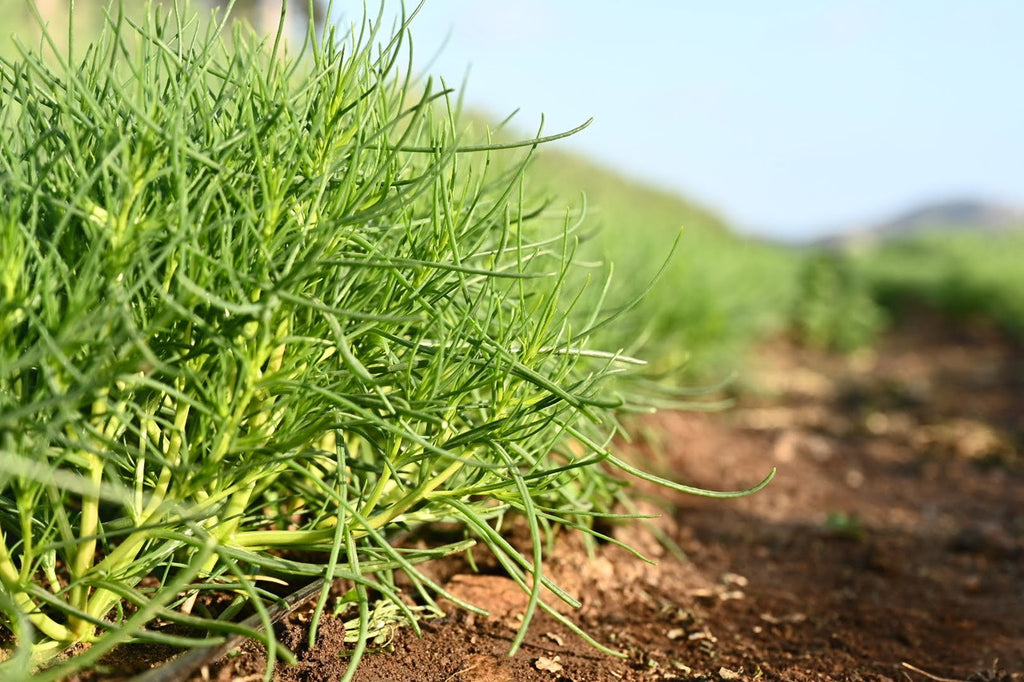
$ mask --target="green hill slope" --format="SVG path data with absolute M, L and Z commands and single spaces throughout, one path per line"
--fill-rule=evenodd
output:
M 736 235 L 723 219 L 705 207 L 674 194 L 633 179 L 581 157 L 549 147 L 540 149 L 531 176 L 534 188 L 555 198 L 554 205 L 568 203 L 578 210 L 586 203 L 582 250 L 590 259 L 614 270 L 609 299 L 622 306 L 642 293 L 661 268 L 678 236 L 677 246 L 656 286 L 621 322 L 602 330 L 604 346 L 620 348 L 649 360 L 653 375 L 669 375 L 670 383 L 712 379 L 727 375 L 738 367 L 739 352 L 757 338 L 786 328 L 797 297 L 797 281 L 803 258 L 800 252 Z

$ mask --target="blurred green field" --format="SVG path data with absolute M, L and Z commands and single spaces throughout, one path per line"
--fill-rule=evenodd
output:
M 742 351 L 757 339 L 783 332 L 788 326 L 799 295 L 799 276 L 805 257 L 801 251 L 736 235 L 713 211 L 671 193 L 632 180 L 588 160 L 550 148 L 541 151 L 533 169 L 533 181 L 578 209 L 587 204 L 581 249 L 589 261 L 612 267 L 612 287 L 609 298 L 613 308 L 635 301 L 665 266 L 655 286 L 620 320 L 602 331 L 602 345 L 642 356 L 650 363 L 650 376 L 667 378 L 672 383 L 726 378 L 735 370 Z
M 873 299 L 896 316 L 907 305 L 924 304 L 955 318 L 987 318 L 1013 337 L 1024 338 L 1024 229 L 1003 233 L 932 231 L 917 237 L 887 244 L 882 247 L 855 254 L 849 259 L 870 286 Z
M 999 233 L 962 226 L 936 226 L 911 236 L 854 248 L 784 246 L 741 236 L 712 211 L 682 197 L 627 178 L 613 170 L 553 147 L 539 152 L 530 182 L 576 208 L 586 205 L 581 251 L 593 262 L 614 267 L 611 301 L 621 305 L 641 293 L 660 269 L 682 227 L 682 237 L 655 287 L 618 324 L 602 330 L 601 345 L 621 349 L 649 361 L 650 376 L 678 385 L 717 381 L 742 372 L 746 354 L 758 343 L 783 334 L 811 346 L 847 352 L 869 345 L 910 306 L 927 306 L 955 320 L 966 317 L 988 318 L 1011 336 L 1024 337 L 1024 230 Z

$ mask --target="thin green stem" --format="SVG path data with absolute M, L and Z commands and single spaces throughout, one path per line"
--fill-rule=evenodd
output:
M 57 642 L 65 643 L 74 640 L 75 634 L 68 628 L 55 621 L 45 614 L 40 612 L 28 593 L 23 588 L 23 584 L 20 579 L 18 570 L 15 566 L 8 551 L 4 532 L 0 528 L 0 583 L 16 605 L 26 615 L 28 620 L 46 636 Z
M 429 495 L 462 469 L 466 463 L 462 461 L 455 461 L 435 476 L 426 480 L 400 499 L 378 514 L 369 518 L 368 523 L 373 529 L 379 529 L 390 523 L 417 504 L 428 497 Z
M 88 480 L 96 493 L 83 495 L 79 531 L 80 538 L 74 554 L 70 569 L 71 588 L 69 602 L 76 609 L 86 612 L 89 598 L 89 588 L 85 580 L 94 563 L 99 525 L 99 508 L 100 500 L 99 493 L 103 480 L 103 462 L 97 455 L 88 452 L 82 454 L 87 463 Z M 86 621 L 73 616 L 69 620 L 69 626 L 76 638 L 83 640 L 90 638 L 93 629 L 92 625 Z

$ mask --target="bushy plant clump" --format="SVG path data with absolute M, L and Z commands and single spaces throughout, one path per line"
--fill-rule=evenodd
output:
M 447 92 L 428 82 L 415 86 L 399 66 L 406 26 L 380 40 L 381 16 L 341 38 L 310 39 L 307 57 L 286 59 L 276 42 L 260 45 L 237 34 L 227 48 L 221 25 L 197 23 L 177 8 L 135 24 L 114 11 L 98 40 L 78 55 L 57 51 L 49 62 L 27 50 L 0 70 L 0 427 L 0 630 L 7 670 L 56 680 L 127 640 L 203 646 L 239 629 L 266 642 L 271 659 L 291 656 L 274 642 L 266 610 L 278 599 L 270 588 L 282 581 L 294 586 L 316 577 L 349 579 L 354 665 L 383 613 L 413 623 L 441 590 L 415 565 L 482 541 L 532 597 L 522 633 L 536 608 L 545 608 L 541 588 L 576 603 L 540 573 L 546 537 L 556 524 L 591 531 L 592 517 L 609 512 L 620 485 L 611 470 L 632 470 L 607 450 L 619 401 L 607 382 L 629 359 L 589 348 L 589 329 L 604 322 L 598 310 L 572 310 L 580 292 L 565 289 L 574 256 L 573 224 L 527 205 L 520 182 L 527 161 L 490 165 L 500 145 L 463 145 Z M 434 522 L 457 522 L 466 540 L 428 549 L 395 548 L 394 535 Z M 534 544 L 526 557 L 503 540 L 499 524 L 512 511 L 525 517 Z M 225 613 L 204 612 L 202 596 L 212 590 L 238 595 Z M 243 629 L 232 617 L 247 603 L 263 616 L 263 634 Z M 81 641 L 92 644 L 85 653 L 53 667 L 59 654 Z M 166 633 L 155 622 L 183 625 L 196 636 Z M 395 584 L 396 570 L 409 576 L 405 594 Z M 318 601 L 317 618 L 329 599 L 326 584 Z M 376 598 L 390 609 L 370 611 Z

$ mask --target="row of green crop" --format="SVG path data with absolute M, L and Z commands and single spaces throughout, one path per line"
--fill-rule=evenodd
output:
M 542 155 L 526 176 L 531 141 L 506 158 L 509 147 L 465 133 L 449 94 L 405 72 L 404 25 L 392 36 L 378 16 L 356 26 L 344 41 L 315 43 L 305 60 L 281 59 L 276 40 L 258 43 L 176 11 L 143 15 L 136 24 L 114 11 L 100 39 L 69 56 L 58 46 L 45 58 L 31 52 L 0 62 L 0 484 L 0 658 L 0 672 L 56 680 L 129 639 L 195 647 L 240 632 L 264 639 L 272 655 L 288 658 L 269 633 L 273 582 L 345 577 L 352 588 L 334 607 L 348 614 L 354 663 L 381 619 L 369 610 L 375 598 L 390 605 L 391 618 L 415 623 L 444 590 L 416 565 L 481 542 L 531 596 L 523 628 L 539 608 L 576 628 L 546 601 L 544 587 L 569 604 L 579 603 L 544 577 L 541 569 L 556 525 L 601 537 L 593 521 L 615 515 L 624 471 L 689 492 L 702 492 L 633 470 L 608 448 L 623 402 L 614 381 L 644 357 L 652 375 L 678 385 L 729 375 L 746 349 L 769 335 L 794 332 L 810 342 L 849 348 L 870 339 L 882 320 L 879 306 L 909 295 L 973 305 L 1012 327 L 1022 308 L 998 273 L 1016 267 L 1013 257 L 940 240 L 926 249 L 938 272 L 913 284 L 898 276 L 917 255 L 893 249 L 850 259 L 794 250 L 737 237 L 711 212 L 562 155 Z M 465 537 L 445 548 L 395 548 L 394 537 L 429 523 L 459 524 Z M 526 553 L 508 544 L 499 529 L 510 513 L 526 520 L 532 542 Z M 225 589 L 239 596 L 224 615 L 203 612 L 200 595 Z M 265 632 L 246 630 L 231 619 L 248 603 L 260 614 Z M 78 642 L 91 644 L 86 653 L 55 668 L 45 667 Z M 155 621 L 176 622 L 188 636 L 147 628 Z M 329 606 L 325 586 L 315 613 Z
M 989 318 L 1010 334 L 1024 334 L 1024 232 L 1001 233 L 940 226 L 911 237 L 852 250 L 783 246 L 738 236 L 712 213 L 678 196 L 625 179 L 621 175 L 571 155 L 545 151 L 538 161 L 537 179 L 551 192 L 586 191 L 587 227 L 582 251 L 595 263 L 615 266 L 617 287 L 611 299 L 621 305 L 645 290 L 651 279 L 660 273 L 659 281 L 626 316 L 627 323 L 602 332 L 603 345 L 626 348 L 650 362 L 651 375 L 665 377 L 677 385 L 723 378 L 742 369 L 744 353 L 760 341 L 783 333 L 811 346 L 847 351 L 873 344 L 879 333 L 896 320 L 905 305 L 926 305 L 954 318 L 971 315 Z M 675 242 L 675 251 L 666 263 L 666 256 Z
M 995 232 L 963 226 L 941 226 L 907 237 L 841 253 L 805 252 L 798 300 L 792 325 L 799 337 L 818 345 L 846 350 L 870 344 L 882 328 L 898 323 L 900 316 L 910 308 L 923 306 L 944 315 L 954 324 L 967 319 L 986 319 L 1012 338 L 1024 335 L 1024 231 Z
M 675 194 L 625 179 L 615 172 L 571 155 L 542 150 L 536 166 L 536 179 L 555 195 L 561 190 L 586 193 L 573 204 L 587 213 L 582 251 L 595 269 L 612 268 L 616 287 L 610 297 L 611 306 L 631 306 L 624 323 L 603 331 L 602 344 L 626 349 L 649 361 L 649 376 L 665 379 L 676 385 L 728 376 L 743 350 L 756 339 L 784 330 L 797 295 L 797 280 L 802 258 L 790 249 L 738 236 L 717 215 Z
M 850 258 L 854 268 L 868 285 L 875 300 L 895 315 L 907 304 L 922 303 L 956 318 L 978 317 L 987 318 L 1013 336 L 1024 337 L 1024 232 L 982 233 L 943 230 L 924 234 L 919 237 L 895 243 L 854 255 Z
M 705 492 L 638 472 L 609 448 L 623 401 L 611 380 L 637 364 L 611 344 L 632 314 L 613 292 L 602 305 L 606 269 L 583 267 L 576 237 L 587 228 L 569 215 L 546 209 L 524 185 L 526 158 L 539 139 L 516 146 L 464 138 L 449 93 L 408 73 L 405 24 L 392 33 L 382 16 L 369 17 L 343 36 L 312 37 L 305 58 L 286 59 L 277 40 L 224 39 L 225 23 L 199 21 L 180 8 L 155 10 L 133 22 L 115 7 L 98 40 L 42 55 L 30 50 L 0 62 L 0 417 L 0 673 L 14 679 L 61 680 L 127 640 L 204 647 L 239 633 L 264 640 L 270 661 L 292 658 L 274 639 L 269 610 L 280 601 L 269 586 L 323 580 L 309 637 L 325 607 L 345 615 L 353 648 L 346 680 L 383 620 L 416 623 L 424 613 L 437 613 L 436 595 L 451 597 L 418 564 L 480 544 L 531 597 L 513 651 L 540 609 L 587 637 L 549 601 L 580 604 L 542 574 L 556 526 L 600 537 L 594 520 L 615 517 L 625 472 L 690 493 Z M 463 537 L 445 547 L 394 547 L 394 538 L 433 523 L 456 524 Z M 512 547 L 500 531 L 510 514 L 522 519 L 530 530 L 529 548 Z M 224 613 L 205 611 L 203 596 L 214 591 L 236 596 Z M 235 622 L 245 607 L 256 609 L 262 633 Z M 338 600 L 330 592 L 331 579 L 346 579 L 350 591 Z M 62 662 L 63 652 L 84 643 L 85 653 Z M 177 634 L 150 626 L 174 622 Z
M 610 511 L 620 484 L 610 477 L 604 444 L 615 429 L 607 377 L 627 365 L 589 345 L 585 328 L 570 331 L 562 320 L 566 272 L 572 269 L 565 225 L 532 218 L 520 195 L 522 154 L 501 170 L 473 173 L 470 161 L 502 150 L 462 147 L 443 91 L 408 81 L 403 29 L 391 34 L 381 17 L 371 17 L 348 36 L 313 44 L 303 60 L 292 60 L 239 34 L 227 45 L 220 26 L 177 11 L 155 10 L 136 25 L 116 11 L 96 42 L 43 57 L 29 51 L 0 67 L 0 411 L 0 673 L 19 679 L 61 679 L 128 639 L 196 647 L 239 632 L 265 640 L 271 658 L 291 656 L 274 642 L 268 611 L 277 601 L 267 585 L 325 579 L 311 630 L 325 607 L 346 612 L 356 662 L 379 623 L 371 602 L 389 603 L 391 618 L 415 623 L 444 590 L 416 565 L 481 542 L 532 597 L 523 627 L 537 609 L 554 610 L 540 597 L 543 586 L 576 603 L 541 574 L 545 538 L 554 524 L 590 530 L 593 517 Z M 466 537 L 444 548 L 394 548 L 394 535 L 432 522 L 460 523 Z M 534 541 L 525 554 L 507 544 L 496 530 L 509 512 L 524 515 Z M 223 614 L 205 612 L 202 595 L 225 590 L 238 597 Z M 262 634 L 233 622 L 246 603 L 259 612 Z M 329 605 L 334 578 L 349 580 L 350 594 Z M 89 651 L 51 668 L 65 650 L 82 642 Z M 184 636 L 149 627 L 156 621 L 178 623 Z M 395 572 L 408 577 L 404 594 Z

